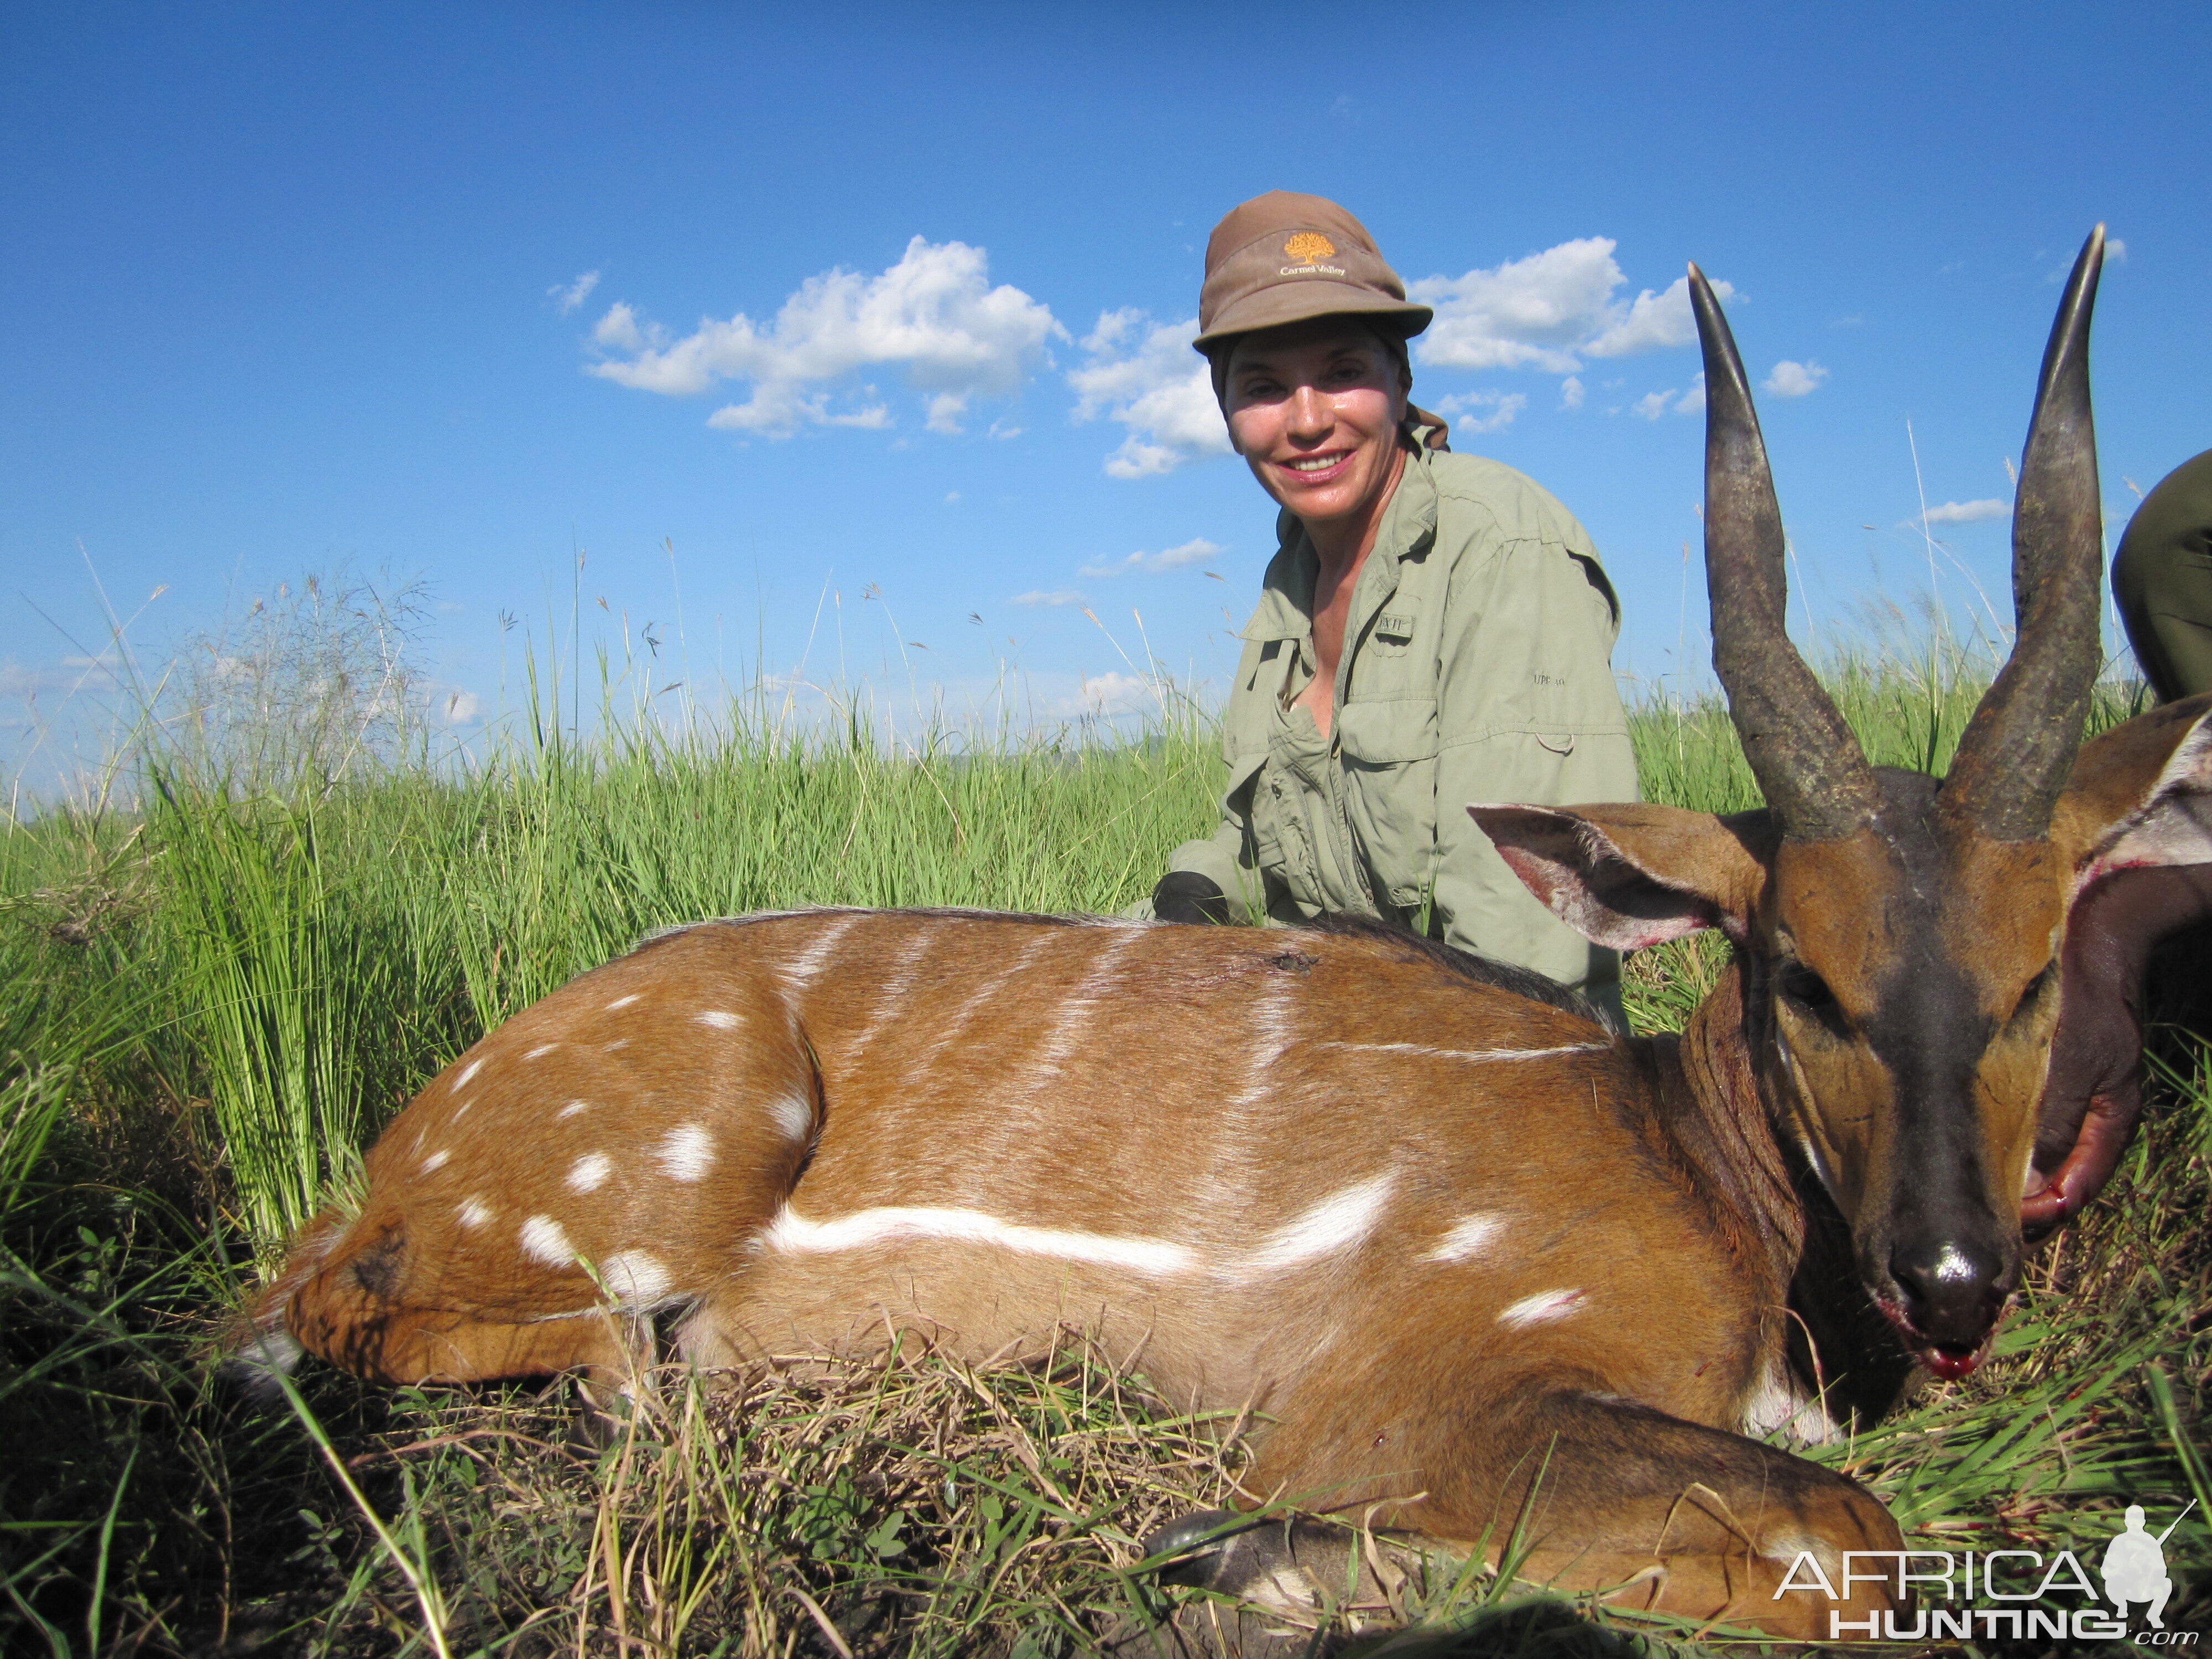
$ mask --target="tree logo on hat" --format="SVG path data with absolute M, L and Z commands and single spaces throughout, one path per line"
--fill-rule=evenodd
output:
M 1326 236 L 1317 232 L 1303 231 L 1291 235 L 1285 244 L 1284 255 L 1310 267 L 1336 252 L 1334 246 Z

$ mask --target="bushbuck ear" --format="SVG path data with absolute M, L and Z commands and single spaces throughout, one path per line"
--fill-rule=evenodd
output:
M 2212 693 L 2161 707 L 2103 734 L 2083 747 L 2053 817 L 2052 839 L 2075 866 L 2077 893 L 2108 873 L 2130 868 L 2212 863 Z
M 1623 951 L 1645 948 L 1715 926 L 1741 942 L 1778 837 L 1765 809 L 1724 817 L 1650 804 L 1600 805 L 1565 809 L 1517 805 L 1473 804 L 1467 810 L 1522 883 L 1556 915 L 1596 945 Z

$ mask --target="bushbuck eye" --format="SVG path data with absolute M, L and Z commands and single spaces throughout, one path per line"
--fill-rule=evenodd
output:
M 1835 1036 L 1847 1034 L 1841 1006 L 1823 977 L 1802 962 L 1790 961 L 1778 969 L 1776 982 L 1778 993 L 1806 1015 L 1816 1020 Z
M 2026 986 L 2011 1017 L 2015 1023 L 2032 1015 L 2057 980 L 2057 963 L 2054 958 Z

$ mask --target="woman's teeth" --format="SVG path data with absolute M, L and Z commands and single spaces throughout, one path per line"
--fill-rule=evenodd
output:
M 1328 469 L 1337 465 L 1343 458 L 1337 455 L 1297 459 L 1287 464 L 1291 470 L 1305 472 L 1312 472 Z

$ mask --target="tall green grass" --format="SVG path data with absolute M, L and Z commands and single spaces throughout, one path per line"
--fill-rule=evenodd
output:
M 273 1640 L 289 1650 L 346 1653 L 465 1648 L 659 1652 L 834 1651 L 823 1623 L 874 1649 L 1069 1652 L 1100 1619 L 1157 1613 L 1126 1577 L 1134 1516 L 1204 1500 L 1235 1474 L 1232 1450 L 1195 1455 L 1169 1427 L 1107 1486 L 1072 1486 L 1069 1470 L 1126 1431 L 1130 1382 L 1086 1370 L 832 1378 L 785 1416 L 703 1424 L 680 1399 L 605 1454 L 577 1453 L 525 1391 L 397 1398 L 316 1371 L 305 1398 L 347 1480 L 289 1425 L 210 1395 L 194 1355 L 292 1226 L 350 1179 L 358 1150 L 417 1087 L 488 1028 L 654 928 L 713 915 L 822 903 L 1113 912 L 1147 890 L 1175 843 L 1212 827 L 1220 764 L 1208 725 L 1182 703 L 1133 740 L 921 728 L 893 744 L 854 714 L 799 732 L 757 701 L 666 724 L 606 674 L 594 727 L 527 714 L 467 756 L 434 757 L 422 729 L 374 725 L 386 656 L 307 652 L 320 687 L 346 662 L 366 697 L 319 706 L 305 739 L 289 745 L 242 717 L 185 722 L 139 756 L 141 787 L 0 832 L 0 1441 L 29 1449 L 0 1473 L 0 1643 L 69 1656 Z M 2002 1362 L 1854 1443 L 1812 1451 L 1869 1480 L 1926 1538 L 2069 1539 L 2126 1494 L 2187 1486 L 2211 1360 L 2205 1086 L 2175 1085 L 2112 1202 L 2050 1252 Z M 1828 678 L 1877 763 L 1943 767 L 1982 688 L 1968 664 L 1838 662 Z M 1632 722 L 1647 797 L 1720 811 L 1757 800 L 1723 708 L 1711 699 L 1641 706 Z M 1647 1030 L 1678 1026 L 1716 969 L 1715 947 L 1695 940 L 1630 963 L 1631 1016 Z M 1578 1651 L 1556 1620 L 1494 1622 L 1497 1650 Z M 869 1437 L 896 1382 L 900 1424 L 936 1448 Z M 2098 725 L 2130 711 L 2106 697 Z

